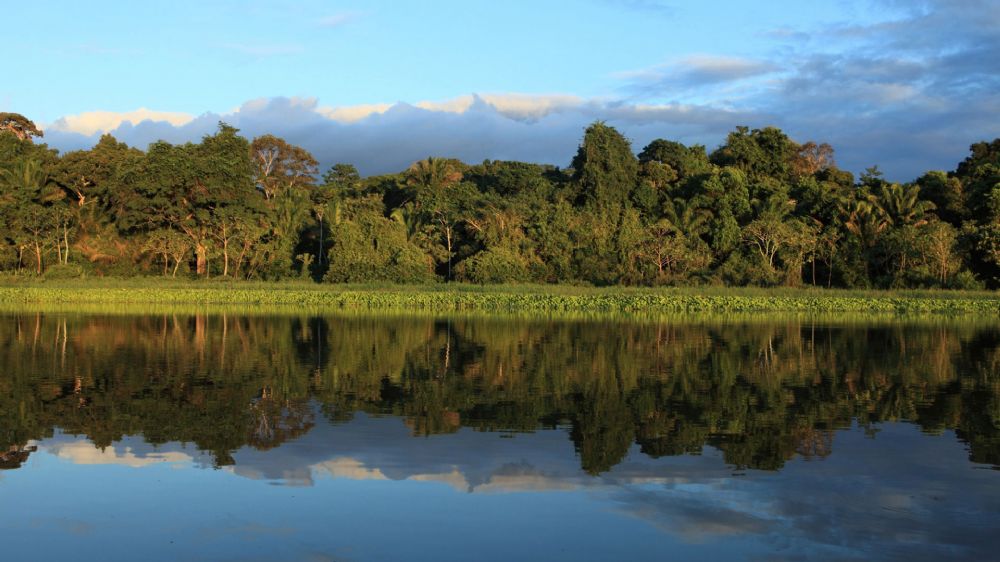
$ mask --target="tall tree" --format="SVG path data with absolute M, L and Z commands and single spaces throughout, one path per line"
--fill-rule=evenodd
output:
M 25 141 L 31 141 L 33 137 L 44 137 L 43 131 L 38 128 L 33 121 L 18 113 L 0 112 L 0 133 L 5 132 L 11 133 L 20 140 Z
M 274 135 L 267 134 L 254 139 L 250 145 L 250 158 L 252 162 L 254 182 L 267 199 L 272 199 L 293 189 L 313 184 L 318 171 L 318 163 L 312 155 L 303 148 L 293 145 Z
M 10 169 L 0 169 L 0 186 L 3 190 L 0 200 L 7 223 L 15 228 L 13 234 L 16 244 L 20 247 L 30 247 L 34 253 L 36 265 L 35 272 L 40 275 L 43 271 L 43 247 L 54 242 L 59 248 L 60 262 L 64 262 L 63 251 L 68 255 L 68 234 L 64 239 L 58 236 L 61 227 L 67 228 L 65 222 L 66 218 L 56 204 L 65 197 L 65 193 L 56 185 L 49 172 L 39 160 L 26 159 L 15 163 Z
M 596 122 L 587 128 L 583 140 L 572 162 L 574 181 L 578 184 L 583 201 L 596 212 L 603 214 L 607 218 L 616 217 L 628 200 L 637 183 L 638 175 L 638 161 L 632 151 L 630 142 L 616 129 L 602 122 Z

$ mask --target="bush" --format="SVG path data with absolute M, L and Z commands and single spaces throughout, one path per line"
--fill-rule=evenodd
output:
M 432 281 L 436 279 L 430 257 L 408 239 L 405 226 L 400 223 L 386 218 L 381 214 L 382 206 L 378 198 L 368 198 L 349 209 L 350 219 L 334 225 L 329 232 L 333 243 L 329 251 L 329 267 L 323 279 L 328 282 L 341 283 L 371 282 L 385 281 L 397 283 L 419 283 Z
M 58 264 L 48 268 L 43 272 L 42 279 L 49 280 L 78 279 L 85 277 L 85 272 L 81 266 L 74 264 Z
M 985 287 L 984 283 L 975 277 L 973 273 L 967 270 L 963 270 L 953 276 L 953 277 L 948 284 L 948 288 L 962 290 L 983 290 Z
M 457 268 L 457 275 L 459 279 L 475 283 L 483 284 L 524 283 L 532 280 L 531 267 L 527 260 L 519 253 L 507 248 L 496 247 L 478 253 L 460 263 Z

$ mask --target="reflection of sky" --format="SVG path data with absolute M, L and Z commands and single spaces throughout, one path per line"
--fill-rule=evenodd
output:
M 583 473 L 565 430 L 543 431 L 501 439 L 500 434 L 462 430 L 455 434 L 415 438 L 399 419 L 361 416 L 341 426 L 321 423 L 305 436 L 268 451 L 242 449 L 234 455 L 236 466 L 210 471 L 209 456 L 177 443 L 154 447 L 132 437 L 101 450 L 80 439 L 60 434 L 38 443 L 39 449 L 21 469 L 6 472 L 0 483 L 0 535 L 6 535 L 7 555 L 30 559 L 67 557 L 113 559 L 434 559 L 544 559 L 659 560 L 668 555 L 679 558 L 894 559 L 990 558 L 1000 515 L 1000 473 L 969 465 L 966 452 L 952 434 L 928 436 L 907 425 L 885 425 L 874 440 L 857 430 L 837 433 L 833 454 L 824 460 L 792 460 L 778 473 L 750 471 L 736 476 L 712 448 L 697 456 L 650 458 L 633 449 L 625 461 L 597 479 Z

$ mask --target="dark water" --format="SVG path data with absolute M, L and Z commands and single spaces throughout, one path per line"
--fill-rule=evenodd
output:
M 1000 324 L 946 320 L 845 322 L 790 320 L 619 322 L 388 317 L 188 315 L 100 316 L 21 313 L 0 315 L 0 535 L 5 559 L 192 560 L 506 560 L 826 559 L 989 560 L 1000 555 Z

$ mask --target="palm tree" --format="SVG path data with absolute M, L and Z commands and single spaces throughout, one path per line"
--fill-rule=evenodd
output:
M 658 278 L 662 279 L 667 274 L 673 274 L 677 271 L 688 271 L 707 265 L 708 254 L 698 246 L 704 244 L 699 237 L 711 217 L 711 213 L 693 202 L 680 198 L 665 201 L 664 207 L 664 217 L 647 228 L 647 240 L 639 255 L 656 265 Z
M 49 173 L 45 171 L 41 162 L 34 159 L 27 159 L 16 162 L 10 169 L 0 169 L 0 185 L 5 189 L 2 197 L 6 200 L 21 198 L 37 203 L 43 204 L 56 201 L 65 197 L 65 193 L 56 186 Z
M 58 244 L 60 264 L 67 261 L 69 250 L 69 230 L 66 216 L 54 208 L 50 204 L 66 197 L 65 192 L 58 187 L 38 159 L 25 159 L 17 162 L 8 169 L 0 169 L 0 188 L 3 192 L 0 196 L 0 201 L 12 206 L 11 222 L 17 224 L 25 237 L 24 244 L 34 246 L 36 262 L 36 274 L 42 274 L 42 243 L 61 225 L 64 233 L 63 240 Z
M 426 222 L 424 217 L 421 212 L 417 209 L 414 203 L 410 202 L 393 210 L 390 215 L 390 219 L 401 224 L 405 227 L 406 235 L 407 240 L 413 242 Z
M 906 185 L 894 184 L 883 184 L 876 195 L 870 197 L 871 202 L 883 216 L 887 222 L 893 226 L 922 226 L 928 222 L 927 213 L 937 208 L 932 202 L 919 199 L 920 186 L 913 184 Z
M 664 213 L 663 219 L 670 228 L 685 236 L 697 236 L 703 233 L 705 227 L 711 217 L 711 212 L 691 201 L 680 198 L 675 198 L 666 202 L 663 209 Z
M 848 231 L 856 235 L 866 248 L 874 246 L 878 238 L 891 223 L 883 208 L 868 200 L 853 200 L 846 205 L 847 219 L 844 224 Z
M 413 163 L 406 172 L 405 176 L 407 185 L 417 187 L 430 187 L 434 188 L 445 187 L 461 180 L 463 175 L 457 162 L 452 159 L 429 157 Z

